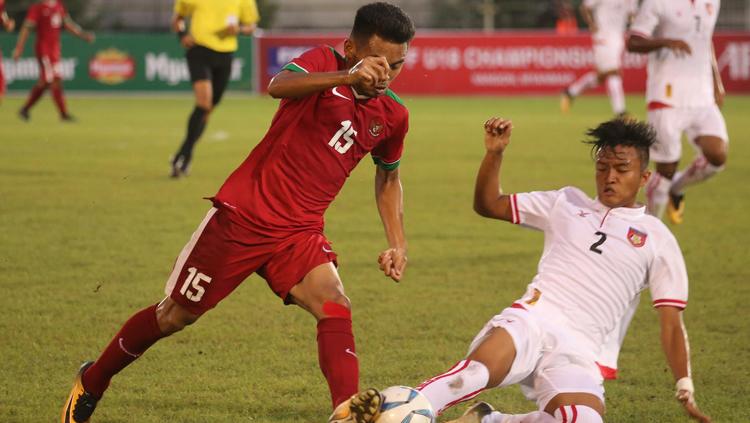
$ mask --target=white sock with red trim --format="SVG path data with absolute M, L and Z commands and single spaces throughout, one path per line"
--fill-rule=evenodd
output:
M 579 78 L 570 85 L 567 89 L 568 93 L 572 96 L 575 97 L 579 95 L 583 92 L 587 90 L 595 87 L 599 85 L 597 71 L 590 71 Z
M 647 212 L 652 215 L 660 219 L 662 218 L 667 205 L 669 192 L 672 182 L 672 181 L 656 172 L 653 172 L 646 185 Z
M 705 181 L 724 169 L 724 166 L 715 166 L 709 163 L 704 156 L 698 155 L 688 168 L 683 171 L 679 172 L 674 176 L 670 192 L 676 195 L 680 195 L 687 186 Z
M 504 414 L 496 411 L 482 418 L 481 423 L 558 423 L 557 419 L 551 415 L 543 411 L 538 411 L 526 414 L 515 414 L 517 415 Z
M 602 423 L 603 421 L 602 417 L 593 409 L 587 406 L 574 404 L 560 407 L 556 409 L 554 415 L 557 422 L 566 423 Z
M 606 86 L 612 109 L 615 114 L 622 114 L 625 110 L 625 97 L 623 87 L 622 79 L 620 75 L 610 75 L 606 81 Z
M 462 360 L 450 369 L 443 373 L 425 381 L 417 388 L 430 402 L 434 411 L 441 413 L 446 409 L 459 403 L 470 400 L 475 397 L 485 389 L 489 380 L 489 370 L 481 363 L 476 361 L 466 360 Z

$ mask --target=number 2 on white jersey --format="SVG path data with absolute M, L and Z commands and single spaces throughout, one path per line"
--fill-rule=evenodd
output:
M 353 127 L 351 121 L 347 120 L 341 122 L 342 127 L 336 132 L 329 142 L 328 145 L 332 147 L 341 154 L 343 154 L 347 152 L 353 144 L 354 142 L 353 136 L 357 136 L 357 131 Z M 342 144 L 341 139 L 342 139 L 347 142 L 343 143 Z

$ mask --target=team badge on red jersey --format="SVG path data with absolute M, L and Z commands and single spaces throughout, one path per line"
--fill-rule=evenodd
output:
M 374 138 L 375 138 L 381 135 L 384 128 L 384 124 L 380 118 L 375 117 L 370 121 L 369 130 L 370 135 Z
M 630 243 L 635 247 L 642 247 L 645 243 L 647 238 L 647 234 L 639 231 L 631 227 L 630 227 L 628 231 L 627 238 Z

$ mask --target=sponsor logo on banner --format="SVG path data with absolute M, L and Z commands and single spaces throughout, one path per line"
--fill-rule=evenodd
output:
M 117 85 L 135 77 L 135 63 L 132 57 L 127 53 L 113 48 L 109 48 L 96 53 L 89 62 L 89 74 L 91 78 L 101 83 L 109 85 Z
M 641 248 L 645 243 L 647 238 L 647 234 L 639 231 L 631 227 L 630 227 L 628 231 L 627 238 L 630 243 L 635 247 Z
M 727 68 L 731 80 L 750 80 L 750 42 L 729 42 L 718 60 L 718 65 L 721 72 Z
M 17 81 L 35 81 L 39 79 L 39 65 L 36 58 L 28 57 L 23 57 L 16 61 L 9 57 L 5 57 L 2 62 L 4 76 L 7 84 L 10 85 Z M 78 62 L 78 58 L 63 57 L 60 61 L 60 66 L 62 78 L 65 81 L 73 80 L 76 76 L 76 67 Z
M 173 86 L 190 80 L 189 72 L 186 59 L 170 57 L 167 53 L 161 52 L 157 53 L 153 52 L 149 52 L 145 54 L 145 77 L 147 81 L 156 81 L 165 82 L 169 85 Z M 230 76 L 230 81 L 237 81 L 241 79 L 243 69 L 245 65 L 244 59 L 235 57 L 232 62 L 232 68 Z

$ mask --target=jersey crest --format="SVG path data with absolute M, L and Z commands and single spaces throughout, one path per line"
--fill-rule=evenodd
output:
M 627 238 L 630 243 L 635 247 L 639 248 L 644 246 L 647 238 L 647 234 L 643 232 L 637 230 L 632 227 L 630 227 L 628 231 Z
M 378 117 L 374 117 L 370 122 L 369 127 L 369 132 L 372 137 L 375 138 L 381 135 L 384 128 L 384 124 L 382 120 Z

